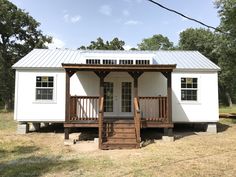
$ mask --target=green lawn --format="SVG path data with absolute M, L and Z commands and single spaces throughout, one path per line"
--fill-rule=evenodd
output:
M 61 176 L 65 177 L 76 176 L 92 176 L 111 177 L 135 176 L 139 177 L 159 176 L 163 177 L 176 176 L 188 177 L 215 176 L 235 176 L 236 172 L 235 163 L 236 165 L 236 124 L 230 119 L 221 119 L 217 129 L 221 131 L 217 134 L 209 134 L 201 133 L 197 134 L 193 132 L 183 133 L 177 132 L 175 136 L 179 137 L 173 142 L 164 142 L 158 140 L 140 149 L 128 150 L 121 150 L 103 151 L 99 150 L 87 151 L 81 151 L 78 147 L 78 145 L 64 146 L 63 133 L 46 132 L 30 133 L 26 135 L 17 135 L 15 132 L 16 124 L 13 120 L 13 113 L 0 113 L 0 177 L 24 177 L 28 176 L 39 177 L 50 177 Z
M 227 107 L 221 106 L 219 110 L 220 113 L 236 113 L 236 105 L 233 105 L 233 107 Z

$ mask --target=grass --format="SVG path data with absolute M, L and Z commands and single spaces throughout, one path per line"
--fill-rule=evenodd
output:
M 221 119 L 218 125 L 219 134 L 207 134 L 201 133 L 197 134 L 191 131 L 185 134 L 177 133 L 179 138 L 174 142 L 163 142 L 159 139 L 154 143 L 150 144 L 143 148 L 134 150 L 124 150 L 102 151 L 98 150 L 90 151 L 81 151 L 77 149 L 77 145 L 67 146 L 63 145 L 63 133 L 46 132 L 30 133 L 26 135 L 19 135 L 15 134 L 16 123 L 12 119 L 12 113 L 0 113 L 0 177 L 12 177 L 17 176 L 21 177 L 30 176 L 38 177 L 41 176 L 45 177 L 62 176 L 111 176 L 115 177 L 124 176 L 149 176 L 181 176 L 185 177 L 197 176 L 234 176 L 236 172 L 235 163 L 236 165 L 236 122 L 231 119 Z
M 221 106 L 219 110 L 220 113 L 236 113 L 236 105 L 234 105 L 231 107 Z

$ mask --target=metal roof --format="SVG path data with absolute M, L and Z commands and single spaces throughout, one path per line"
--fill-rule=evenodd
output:
M 176 69 L 197 70 L 219 70 L 220 68 L 200 53 L 196 51 L 121 51 L 109 50 L 111 51 L 103 50 L 81 50 L 59 49 L 34 49 L 28 54 L 12 66 L 14 69 L 27 68 L 33 69 L 34 68 L 62 68 L 62 63 L 73 64 L 85 64 L 87 59 L 114 59 L 145 60 L 151 60 L 150 64 L 158 64 L 162 65 L 169 64 L 177 64 Z

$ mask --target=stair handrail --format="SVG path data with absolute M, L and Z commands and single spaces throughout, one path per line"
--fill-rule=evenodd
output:
M 104 110 L 104 97 L 102 97 L 104 96 L 100 97 L 99 112 L 99 147 L 101 150 L 102 142 L 102 136 L 103 124 Z
M 140 135 L 141 121 L 141 112 L 139 107 L 138 98 L 135 97 L 134 100 L 134 121 L 135 127 L 136 139 L 137 143 L 140 143 L 141 141 Z

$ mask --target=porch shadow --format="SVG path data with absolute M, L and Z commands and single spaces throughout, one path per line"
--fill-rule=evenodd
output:
M 64 128 L 63 123 L 53 123 L 49 125 L 48 126 L 42 127 L 37 131 L 29 131 L 31 132 L 46 133 L 51 133 L 49 132 L 54 133 L 64 133 Z

